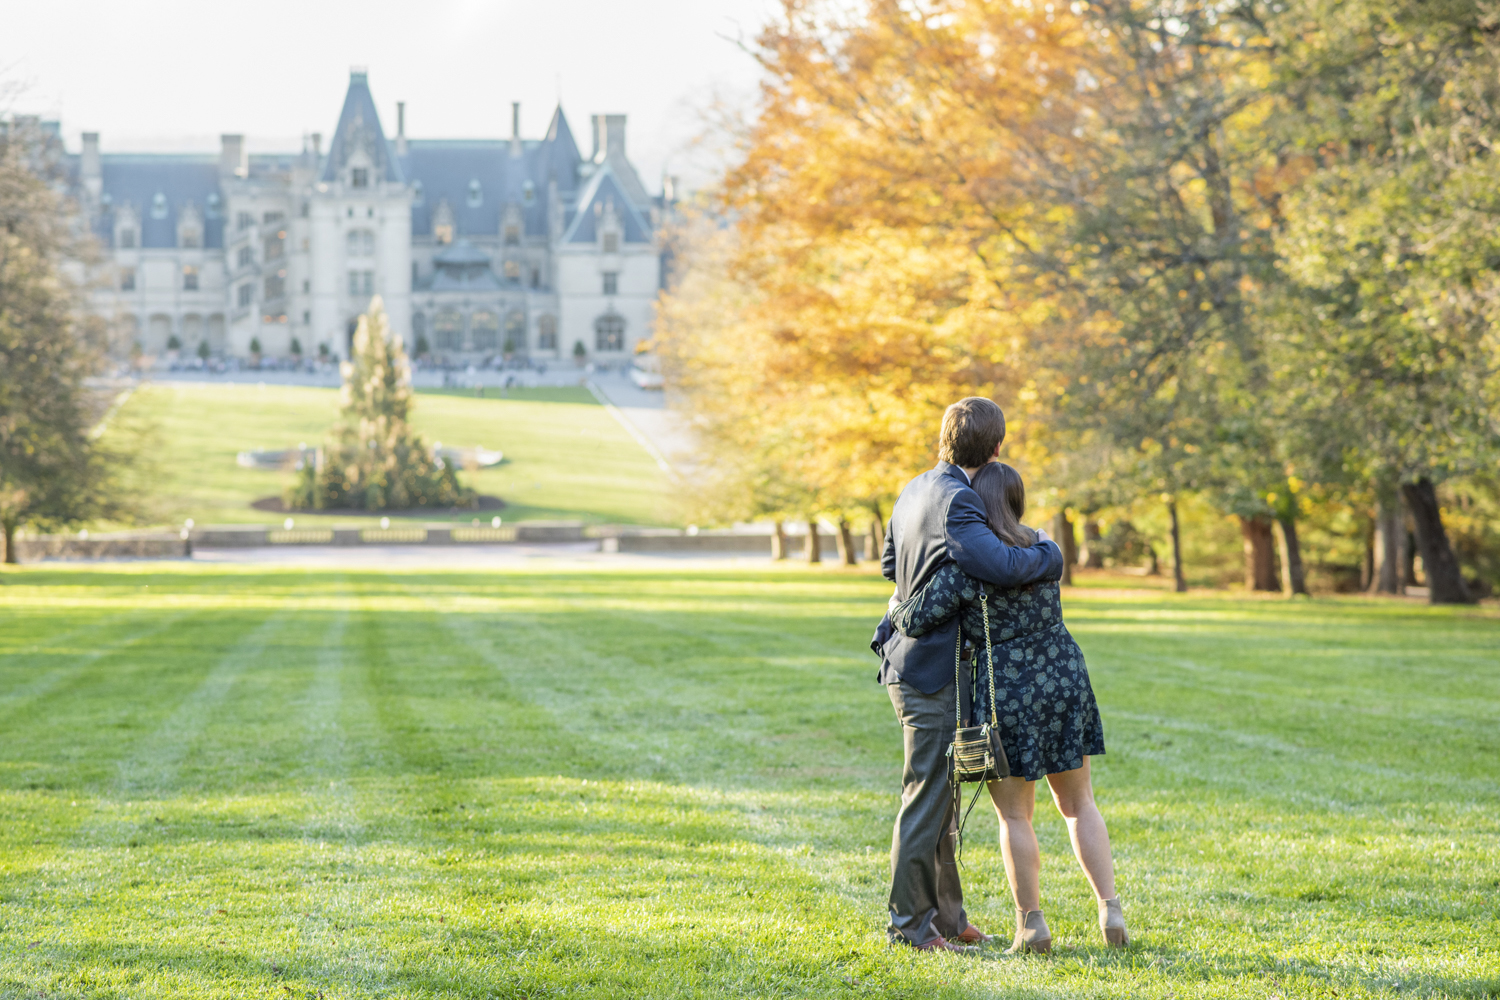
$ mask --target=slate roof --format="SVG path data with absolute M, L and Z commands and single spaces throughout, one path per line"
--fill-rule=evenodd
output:
M 351 71 L 350 81 L 345 100 L 320 179 L 325 182 L 335 180 L 355 149 L 362 145 L 368 149 L 373 159 L 375 169 L 387 182 L 398 183 L 403 180 L 401 169 L 383 132 L 369 86 L 367 72 Z
M 622 223 L 624 243 L 647 243 L 651 241 L 650 228 L 636 207 L 626 195 L 622 186 L 607 163 L 599 165 L 579 198 L 576 211 L 569 214 L 563 238 L 565 244 L 593 243 L 598 239 L 597 222 L 602 216 L 605 204 L 612 204 L 616 215 Z
M 137 245 L 144 248 L 171 248 L 177 246 L 179 213 L 190 203 L 195 205 L 204 222 L 202 246 L 222 249 L 224 228 L 223 203 L 217 156 L 209 154 L 106 154 L 101 157 L 102 195 L 107 199 L 106 210 L 96 219 L 96 234 L 108 245 L 113 246 L 115 209 L 131 205 L 140 221 Z M 163 195 L 165 212 L 162 218 L 152 217 L 157 194 Z
M 432 234 L 433 216 L 441 202 L 446 201 L 454 217 L 456 235 L 499 236 L 503 211 L 508 203 L 520 209 L 526 236 L 548 235 L 548 185 L 555 179 L 560 197 L 569 202 L 578 187 L 578 168 L 582 161 L 561 106 L 556 107 L 544 140 L 522 140 L 520 156 L 512 156 L 510 139 L 441 140 L 408 139 L 406 154 L 398 159 L 403 174 L 419 194 L 412 204 L 412 233 L 419 236 Z M 479 181 L 480 205 L 470 205 L 471 184 Z M 527 200 L 528 182 L 531 198 Z
M 540 141 L 523 142 L 521 157 L 511 157 L 509 140 L 408 140 L 406 156 L 400 158 L 402 170 L 421 197 L 412 203 L 412 235 L 431 235 L 433 214 L 444 199 L 453 213 L 456 235 L 497 235 L 500 231 L 500 218 L 507 202 L 520 207 L 526 235 L 547 235 L 547 180 L 538 180 L 539 166 L 549 150 Z M 471 182 L 479 181 L 480 204 L 470 205 Z M 526 181 L 532 182 L 531 200 L 526 200 Z

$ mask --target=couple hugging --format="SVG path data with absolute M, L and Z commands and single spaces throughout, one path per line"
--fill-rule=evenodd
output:
M 1124 947 L 1128 938 L 1116 891 L 1108 831 L 1093 799 L 1088 758 L 1105 752 L 1101 722 L 1081 652 L 1062 623 L 1059 586 L 1064 556 L 1045 532 L 1024 526 L 1025 488 L 1017 471 L 995 460 L 1005 434 L 1004 414 L 992 400 L 972 396 L 948 407 L 942 422 L 938 465 L 905 486 L 890 517 L 881 566 L 897 590 L 871 644 L 882 660 L 880 673 L 902 727 L 904 748 L 903 790 L 893 836 L 888 938 L 922 950 L 971 951 L 992 939 L 967 921 L 956 859 L 958 787 L 949 770 L 956 725 L 976 726 L 988 721 L 993 704 L 1004 752 L 987 787 L 999 818 L 1004 861 L 1018 916 L 1012 952 L 1048 952 L 1052 940 L 1039 904 L 1039 849 L 1031 823 L 1036 781 L 1046 775 L 1057 808 L 1065 817 L 1074 851 L 1097 898 L 1101 931 L 1107 944 Z M 973 650 L 967 677 L 955 676 L 958 648 Z

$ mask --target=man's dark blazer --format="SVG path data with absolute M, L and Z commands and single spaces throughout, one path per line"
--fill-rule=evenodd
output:
M 960 468 L 942 461 L 936 467 L 907 483 L 895 505 L 887 529 L 882 565 L 884 576 L 896 584 L 898 600 L 905 600 L 922 586 L 935 571 L 951 559 L 965 573 L 1005 589 L 1061 579 L 1064 560 L 1059 546 L 1049 541 L 1021 549 L 1001 542 L 987 524 L 985 508 Z M 904 681 L 926 694 L 936 693 L 952 680 L 959 621 L 957 617 L 945 625 L 914 639 L 891 631 L 884 620 L 874 643 L 883 660 L 879 681 L 886 684 Z

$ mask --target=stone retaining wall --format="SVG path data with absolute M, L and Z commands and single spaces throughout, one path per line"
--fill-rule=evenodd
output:
M 692 534 L 676 529 L 640 528 L 629 526 L 585 526 L 582 522 L 542 521 L 492 527 L 457 524 L 394 524 L 388 528 L 328 527 L 285 528 L 263 525 L 215 525 L 196 527 L 186 532 L 131 532 L 87 536 L 64 534 L 19 537 L 17 543 L 20 561 L 47 559 L 176 558 L 191 556 L 193 548 L 230 548 L 304 546 L 505 544 L 509 543 L 564 544 L 597 540 L 602 552 L 652 552 L 772 554 L 772 536 L 767 533 L 705 531 Z M 787 535 L 787 557 L 800 557 L 805 551 L 806 535 Z M 819 534 L 820 548 L 825 559 L 837 558 L 837 536 Z M 869 539 L 862 534 L 854 536 L 857 558 L 869 558 Z

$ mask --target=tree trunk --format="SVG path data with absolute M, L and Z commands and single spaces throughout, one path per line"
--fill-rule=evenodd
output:
M 1360 587 L 1361 593 L 1372 589 L 1375 576 L 1375 523 L 1373 519 L 1366 520 L 1364 533 L 1365 541 L 1364 555 L 1361 566 Z
M 848 566 L 856 566 L 858 561 L 853 534 L 846 518 L 840 517 L 838 524 L 837 543 L 842 564 Z
M 1425 477 L 1414 483 L 1403 485 L 1402 491 L 1415 523 L 1418 544 L 1421 549 L 1430 600 L 1432 604 L 1473 603 L 1457 560 L 1453 552 L 1441 519 L 1440 509 L 1432 481 Z
M 1300 553 L 1300 548 L 1295 519 L 1277 519 L 1280 531 L 1278 536 L 1281 560 L 1282 589 L 1290 596 L 1307 594 L 1304 565 Z
M 772 537 L 772 560 L 784 560 L 788 558 L 787 541 L 784 524 L 780 519 L 774 522 L 774 531 Z
M 805 554 L 808 564 L 821 563 L 821 553 L 817 519 L 808 517 L 808 531 L 807 546 Z
M 3 525 L 4 547 L 4 563 L 9 564 L 18 564 L 19 561 L 15 543 L 16 524 L 6 521 Z
M 1169 503 L 1169 507 L 1174 576 L 1174 588 L 1176 592 L 1183 593 L 1187 591 L 1183 561 L 1179 521 L 1177 505 L 1174 500 Z
M 1275 568 L 1272 533 L 1270 521 L 1263 517 L 1248 518 L 1241 515 L 1240 519 L 1244 543 L 1245 565 L 1245 581 L 1247 590 L 1260 591 L 1276 591 L 1280 589 Z
M 884 548 L 884 531 L 878 514 L 870 519 L 868 530 L 870 542 L 869 558 L 873 560 L 879 560 L 883 558 Z
M 1054 518 L 1053 533 L 1054 539 L 1058 544 L 1063 556 L 1063 568 L 1061 581 L 1063 585 L 1072 585 L 1072 566 L 1077 557 L 1076 541 L 1072 524 L 1064 511 L 1059 511 Z
M 1147 575 L 1152 576 L 1159 576 L 1161 571 L 1159 557 L 1154 545 L 1148 545 L 1149 563 L 1148 561 Z
M 1374 544 L 1374 554 L 1375 570 L 1372 577 L 1371 592 L 1385 594 L 1397 594 L 1401 592 L 1400 551 L 1399 537 L 1402 531 L 1399 499 L 1393 496 L 1379 500 L 1377 511 Z
M 1078 557 L 1077 565 L 1082 568 L 1099 568 L 1102 563 L 1102 556 L 1097 547 L 1102 538 L 1098 521 L 1091 517 L 1085 516 L 1083 524 L 1083 544 Z
M 1422 585 L 1417 575 L 1415 564 L 1418 553 L 1418 546 L 1415 541 L 1413 526 L 1409 522 L 1411 518 L 1403 518 L 1400 525 L 1398 537 L 1401 586 L 1400 592 L 1404 594 L 1407 587 Z

